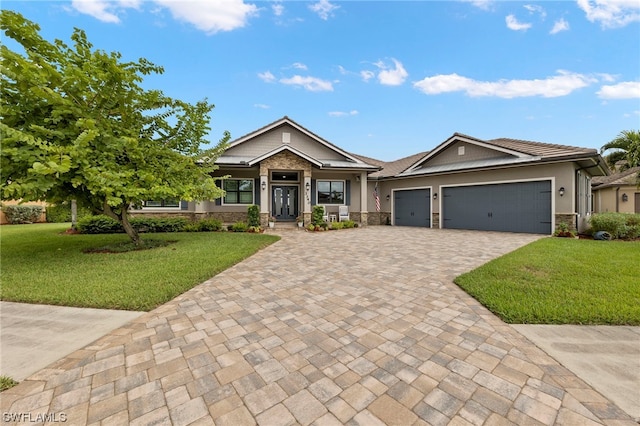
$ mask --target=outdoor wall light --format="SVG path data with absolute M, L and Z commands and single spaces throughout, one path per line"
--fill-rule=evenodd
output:
M 389 201 L 390 199 L 390 195 L 386 195 L 386 200 Z
M 262 189 L 262 190 L 266 190 L 267 184 L 264 180 L 261 185 Z
M 308 181 L 305 185 L 306 190 L 309 191 L 310 189 L 310 184 Z
M 623 202 L 627 202 L 628 200 L 628 195 L 625 193 L 623 193 L 622 196 L 622 200 Z
M 559 195 L 562 197 L 563 196 L 565 192 L 565 188 L 564 187 L 560 187 L 559 191 Z
M 438 196 L 438 194 L 436 193 L 433 194 L 433 199 L 436 200 L 437 200 Z

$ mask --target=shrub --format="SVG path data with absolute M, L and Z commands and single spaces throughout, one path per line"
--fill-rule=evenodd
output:
M 638 238 L 640 235 L 640 214 L 618 213 L 607 213 L 593 214 L 590 219 L 591 232 L 594 233 L 598 231 L 606 231 L 611 235 L 613 239 L 617 239 L 621 238 L 625 239 L 630 238 Z
M 190 222 L 192 223 L 188 223 L 183 227 L 182 232 L 198 232 L 200 231 L 199 227 L 199 223 L 195 222 Z
M 251 227 L 259 227 L 260 225 L 259 206 L 257 205 L 249 205 L 248 208 L 248 225 Z
M 352 220 L 348 220 L 341 222 L 344 228 L 354 228 L 358 225 L 353 221 Z
M 100 234 L 119 233 L 124 232 L 119 222 L 105 215 L 97 215 L 95 216 L 87 216 L 78 220 L 77 227 L 79 232 L 85 234 Z
M 323 217 L 324 210 L 323 206 L 319 205 L 315 205 L 313 208 L 312 213 L 312 217 L 311 221 L 313 225 L 318 226 L 319 226 L 324 222 Z
M 330 225 L 331 229 L 336 230 L 345 228 L 345 222 L 332 222 Z
M 58 205 L 53 205 L 47 206 L 46 211 L 46 221 L 50 223 L 66 223 L 72 221 L 71 212 L 71 208 L 70 204 L 66 202 Z M 77 218 L 78 220 L 86 216 L 92 215 L 90 209 L 78 206 L 77 211 Z
M 135 217 L 130 220 L 132 227 L 140 232 L 156 233 L 163 232 L 181 232 L 188 223 L 188 220 L 184 218 L 164 218 L 142 217 Z
M 231 226 L 230 230 L 233 232 L 247 232 L 249 228 L 249 226 L 244 222 L 237 222 L 232 225 Z
M 9 223 L 14 224 L 24 224 L 37 222 L 40 218 L 43 211 L 43 206 L 23 205 L 8 205 L 1 207 Z
M 221 231 L 223 228 L 222 222 L 217 219 L 212 218 L 208 219 L 204 219 L 197 222 L 198 231 L 203 232 L 210 232 Z

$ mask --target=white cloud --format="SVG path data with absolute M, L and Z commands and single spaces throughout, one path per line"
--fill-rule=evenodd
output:
M 637 0 L 577 0 L 577 4 L 586 14 L 587 19 L 591 22 L 599 22 L 602 28 L 606 29 L 623 27 L 633 22 L 640 21 L 640 2 Z
M 295 69 L 306 70 L 309 68 L 304 64 L 299 62 L 295 62 L 297 63 L 293 63 L 291 67 Z
M 329 112 L 328 115 L 333 117 L 337 117 L 352 116 L 357 115 L 359 112 L 356 110 L 352 110 L 348 112 L 338 111 Z
M 270 105 L 257 103 L 257 104 L 252 105 L 256 108 L 263 109 L 270 109 L 271 107 Z
M 598 96 L 603 99 L 633 99 L 637 98 L 640 99 L 640 81 L 636 81 L 634 82 L 623 82 L 613 85 L 604 85 L 597 93 Z
M 560 32 L 569 30 L 569 23 L 563 18 L 561 18 L 555 22 L 553 27 L 550 32 L 550 34 L 556 34 Z
M 169 0 L 154 0 L 156 4 L 170 11 L 174 19 L 186 22 L 207 33 L 211 34 L 221 31 L 230 31 L 245 26 L 249 18 L 257 14 L 258 8 L 252 4 L 246 4 L 241 0 L 219 0 L 213 1 L 193 0 L 189 1 Z M 78 12 L 92 16 L 101 21 L 111 23 L 120 23 L 119 15 L 127 8 L 138 8 L 142 0 L 72 0 L 71 6 Z
M 282 15 L 284 12 L 284 5 L 283 5 L 280 3 L 276 3 L 272 5 L 272 10 L 275 16 L 282 16 Z
M 118 14 L 127 8 L 132 8 L 137 9 L 140 4 L 139 0 L 122 0 L 118 1 L 100 0 L 72 0 L 71 4 L 72 8 L 81 13 L 92 16 L 100 21 L 110 23 L 119 23 L 120 21 Z
M 333 91 L 333 86 L 331 82 L 314 77 L 306 76 L 294 75 L 293 77 L 280 79 L 279 82 L 286 85 L 301 86 L 306 90 L 315 92 L 322 91 Z
M 597 82 L 595 78 L 575 73 L 559 70 L 557 75 L 543 79 L 523 80 L 501 80 L 493 82 L 479 81 L 455 74 L 433 76 L 414 83 L 414 87 L 426 94 L 431 95 L 454 92 L 463 92 L 470 97 L 481 97 L 490 96 L 509 99 L 513 98 L 538 96 L 545 97 L 558 97 L 567 95 L 576 90 Z
M 546 16 L 546 12 L 544 8 L 540 6 L 536 5 L 525 4 L 527 5 L 522 6 L 532 14 L 537 13 L 544 19 Z
M 268 83 L 270 83 L 275 82 L 276 78 L 270 71 L 265 71 L 267 72 L 259 73 L 258 72 L 258 77 L 262 80 Z
M 365 82 L 367 82 L 374 77 L 375 77 L 375 73 L 371 71 L 365 70 L 364 70 L 360 72 L 360 75 Z
M 244 27 L 250 17 L 256 15 L 258 10 L 256 6 L 252 4 L 246 4 L 241 0 L 226 0 L 206 1 L 198 0 L 192 1 L 170 0 L 154 0 L 159 4 L 169 9 L 176 20 L 184 21 L 209 34 L 213 34 L 222 31 L 229 31 Z
M 378 74 L 378 80 L 381 84 L 395 86 L 403 84 L 406 79 L 408 75 L 402 64 L 396 59 L 392 58 L 393 63 L 393 67 L 387 64 L 382 61 L 378 61 L 375 65 L 381 70 Z
M 494 3 L 494 0 L 461 0 L 470 3 L 474 6 L 483 10 L 491 10 Z
M 636 110 L 629 113 L 627 113 L 623 114 L 623 117 L 628 118 L 636 116 L 640 116 L 640 110 Z
M 512 30 L 517 31 L 525 31 L 531 28 L 532 24 L 528 23 L 520 23 L 515 17 L 515 16 L 511 14 L 512 15 L 508 15 L 505 19 L 507 27 Z
M 321 19 L 326 20 L 333 15 L 333 11 L 341 7 L 330 3 L 329 0 L 321 0 L 316 3 L 309 5 L 309 9 L 316 13 Z

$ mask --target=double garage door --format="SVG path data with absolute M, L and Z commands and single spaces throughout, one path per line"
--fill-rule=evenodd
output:
M 442 228 L 551 234 L 551 181 L 538 181 L 469 186 L 447 187 L 442 188 L 441 215 Z M 394 197 L 394 224 L 402 226 L 430 226 L 430 192 L 427 188 L 418 190 L 396 191 Z M 421 219 L 415 218 L 416 213 L 420 215 Z M 413 216 L 406 214 L 413 212 Z

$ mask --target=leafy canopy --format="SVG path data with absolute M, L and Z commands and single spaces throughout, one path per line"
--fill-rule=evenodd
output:
M 627 130 L 620 132 L 618 136 L 606 144 L 601 149 L 601 153 L 610 152 L 605 158 L 608 164 L 611 168 L 615 168 L 616 163 L 620 161 L 625 161 L 620 168 L 622 170 L 640 165 L 640 131 L 634 130 Z
M 177 199 L 188 200 L 205 200 L 218 198 L 223 195 L 210 174 L 215 169 L 214 162 L 224 149 L 230 136 L 226 131 L 215 148 L 201 149 L 209 129 L 209 114 L 214 107 L 205 100 L 192 104 L 168 97 L 158 90 L 145 90 L 140 85 L 146 75 L 163 73 L 163 68 L 143 59 L 133 62 L 121 62 L 121 54 L 94 50 L 84 31 L 76 28 L 71 37 L 73 44 L 72 48 L 59 40 L 48 42 L 39 35 L 40 27 L 12 11 L 1 10 L 1 30 L 24 49 L 24 54 L 12 51 L 5 45 L 1 45 L 0 135 L 2 142 L 0 187 L 2 199 L 45 200 L 56 203 L 76 198 L 80 204 L 126 222 L 129 206 L 139 206 L 145 200 Z

